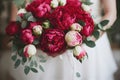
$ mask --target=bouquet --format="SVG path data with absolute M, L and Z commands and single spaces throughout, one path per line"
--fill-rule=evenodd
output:
M 91 36 L 97 39 L 98 39 L 100 35 L 99 31 L 102 30 L 104 26 L 108 24 L 109 20 L 104 20 L 97 24 L 94 21 L 91 14 L 90 14 L 92 10 L 90 9 L 89 5 L 93 4 L 91 2 L 76 0 L 29 0 L 29 4 L 28 2 L 27 4 L 25 0 L 14 0 L 14 1 L 18 7 L 18 11 L 16 21 L 11 22 L 7 25 L 6 31 L 8 35 L 13 36 L 12 39 L 13 44 L 12 49 L 17 53 L 13 55 L 12 56 L 12 60 L 15 61 L 15 68 L 16 68 L 21 64 L 25 66 L 24 72 L 27 74 L 31 71 L 35 72 L 35 73 L 39 71 L 35 68 L 38 67 L 39 62 L 38 64 L 35 60 L 35 56 L 39 56 L 40 60 L 40 62 L 46 62 L 46 61 L 43 56 L 40 56 L 36 54 L 38 48 L 44 52 L 49 56 L 55 57 L 59 55 L 63 54 L 64 51 L 68 49 L 72 49 L 73 51 L 73 56 L 78 60 L 81 62 L 87 57 L 87 53 L 86 52 L 80 45 L 85 44 L 90 47 L 94 47 L 95 46 L 95 42 L 91 39 L 90 38 Z M 41 64 L 40 66 L 39 64 L 40 70 L 44 71 L 44 69 Z M 27 65 L 26 64 L 27 62 L 31 64 Z M 18 59 L 17 56 L 21 56 Z

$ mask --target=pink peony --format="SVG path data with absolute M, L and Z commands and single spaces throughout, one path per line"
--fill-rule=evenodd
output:
M 31 44 L 34 40 L 34 36 L 32 35 L 32 31 L 29 29 L 24 29 L 23 31 L 22 29 L 21 36 L 21 40 L 26 44 Z
M 70 32 L 66 33 L 65 38 L 66 41 L 68 46 L 73 47 L 79 45 L 83 44 L 82 43 L 82 38 L 81 34 L 76 31 L 68 31 Z
M 19 29 L 20 29 L 19 25 L 15 22 L 10 22 L 8 26 L 6 28 L 6 33 L 11 36 L 12 36 L 18 33 Z
M 64 37 L 65 35 L 63 31 L 58 29 L 49 29 L 45 30 L 45 31 L 42 36 L 40 43 L 40 46 L 42 50 L 48 54 L 48 55 L 53 56 L 57 54 L 60 54 L 60 52 L 64 51 L 66 47 L 66 45 Z

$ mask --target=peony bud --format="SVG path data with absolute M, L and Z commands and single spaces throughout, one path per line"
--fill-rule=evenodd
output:
M 52 0 L 51 3 L 51 7 L 54 8 L 58 7 L 59 3 L 58 0 Z
M 59 4 L 62 6 L 66 5 L 67 1 L 65 0 L 59 0 Z
M 77 23 L 73 23 L 70 28 L 72 29 L 70 30 L 74 30 L 80 32 L 81 31 L 83 27 L 79 24 Z
M 41 35 L 42 33 L 42 26 L 38 25 L 36 26 L 34 26 L 33 29 L 33 33 L 36 35 Z
M 83 10 L 84 10 L 90 13 L 92 11 L 90 7 L 88 5 L 82 4 L 82 6 Z
M 36 52 L 36 47 L 34 45 L 30 44 L 28 46 L 27 44 L 24 48 L 24 53 L 25 57 L 31 57 L 36 54 L 37 50 Z
M 50 27 L 50 23 L 47 19 L 44 23 L 43 21 L 43 27 L 46 29 Z
M 23 8 L 24 9 L 20 9 L 17 13 L 17 15 L 24 14 L 28 12 Z
M 81 34 L 76 31 L 70 31 L 65 35 L 65 39 L 68 45 L 68 46 L 73 47 L 77 45 L 81 45 L 82 41 L 82 38 Z
M 86 55 L 86 51 L 80 46 L 76 46 L 73 51 L 74 56 L 79 60 L 82 61 L 83 59 Z

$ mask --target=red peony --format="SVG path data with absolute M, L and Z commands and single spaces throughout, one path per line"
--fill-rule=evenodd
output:
M 94 22 L 90 14 L 86 12 L 79 8 L 77 9 L 80 9 L 75 11 L 77 11 L 76 14 L 77 21 L 81 20 L 82 21 L 86 24 L 83 26 L 83 30 L 82 28 L 81 34 L 85 35 L 86 37 L 89 36 L 93 33 L 94 29 Z
M 67 0 L 67 5 L 76 6 L 78 7 L 82 5 L 81 4 L 80 0 Z
M 60 54 L 60 52 L 64 51 L 66 47 L 65 39 L 65 35 L 63 31 L 58 29 L 49 29 L 45 30 L 45 32 L 43 34 L 40 43 L 41 41 L 40 45 L 41 49 L 49 55 L 51 56 L 55 56 L 56 54 Z
M 64 6 L 61 6 L 55 9 L 55 10 L 51 15 L 50 20 L 54 28 L 65 30 L 69 30 L 70 26 L 74 23 L 76 18 L 72 11 L 71 10 L 71 9 Z
M 34 40 L 34 36 L 32 35 L 32 31 L 29 29 L 24 29 L 23 31 L 22 29 L 21 36 L 21 40 L 26 44 L 31 44 Z
M 33 2 L 27 5 L 26 9 L 28 12 L 32 12 L 32 13 L 35 17 L 40 18 L 44 16 L 45 18 L 45 15 L 49 13 L 51 9 L 50 6 L 50 1 L 52 0 L 34 0 Z
M 7 34 L 12 36 L 18 33 L 19 28 L 20 28 L 18 24 L 15 22 L 10 22 L 8 26 L 6 28 L 6 32 Z

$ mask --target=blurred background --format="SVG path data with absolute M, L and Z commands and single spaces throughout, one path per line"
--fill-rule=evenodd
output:
M 5 28 L 8 23 L 10 18 L 11 4 L 12 4 L 11 1 L 13 0 L 0 0 L 0 67 L 4 67 L 1 69 L 0 70 L 0 80 L 15 80 L 9 75 L 8 70 L 6 66 L 9 66 L 9 64 L 7 64 L 8 60 L 7 62 L 7 57 L 4 56 L 6 56 L 10 57 L 6 54 L 9 54 L 10 52 L 10 48 L 8 43 L 9 41 L 9 35 L 8 37 L 5 33 Z M 119 68 L 117 72 L 115 72 L 114 77 L 115 75 L 115 80 L 120 80 L 120 0 L 117 0 L 117 13 L 118 11 L 117 19 L 115 23 L 112 28 L 108 31 L 108 36 L 111 44 L 112 52 L 113 50 L 113 55 Z

